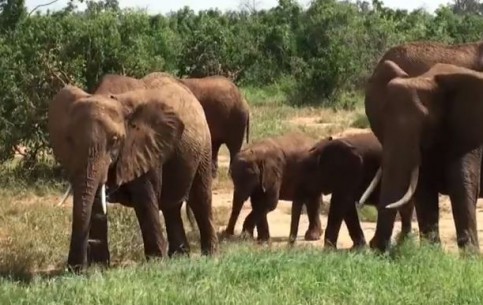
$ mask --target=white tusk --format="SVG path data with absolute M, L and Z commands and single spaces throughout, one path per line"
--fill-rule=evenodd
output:
M 359 202 L 356 203 L 357 207 L 361 207 L 363 206 L 365 202 L 375 189 L 381 179 L 382 175 L 382 170 L 380 166 L 379 168 L 371 182 L 366 190 L 361 197 L 359 201 Z
M 68 188 L 64 195 L 57 205 L 57 206 L 61 206 L 66 200 L 69 196 L 71 194 L 72 186 L 73 185 L 69 184 Z
M 418 183 L 419 173 L 419 167 L 416 167 L 412 172 L 411 177 L 410 184 L 406 193 L 399 201 L 390 204 L 385 207 L 388 209 L 398 208 L 400 207 L 407 203 L 412 197 L 413 196 L 416 189 Z
M 101 187 L 101 200 L 102 208 L 105 215 L 107 211 L 106 192 L 105 185 L 104 183 Z

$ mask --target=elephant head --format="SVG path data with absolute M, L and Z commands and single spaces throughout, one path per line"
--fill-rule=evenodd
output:
M 73 220 L 68 265 L 75 268 L 85 266 L 87 258 L 86 254 L 92 208 L 98 192 L 104 193 L 106 185 L 114 187 L 133 180 L 163 163 L 173 152 L 184 130 L 184 125 L 172 108 L 150 97 L 150 92 L 143 90 L 117 95 L 109 95 L 89 94 L 74 86 L 66 86 L 56 94 L 49 106 L 48 115 L 48 127 L 50 140 L 54 155 L 66 170 L 73 189 Z
M 229 172 L 234 185 L 234 190 L 231 215 L 226 229 L 224 234 L 233 235 L 235 226 L 243 204 L 254 191 L 258 188 L 265 192 L 270 191 L 271 193 L 280 185 L 282 178 L 282 162 L 283 158 L 281 154 L 272 152 L 268 153 L 266 147 L 260 145 L 255 149 L 247 148 L 238 153 L 231 163 Z
M 374 130 L 374 134 L 381 135 L 383 148 L 382 171 L 373 180 L 382 179 L 380 203 L 382 207 L 391 208 L 397 208 L 408 202 L 414 194 L 419 180 L 419 170 L 424 152 L 435 144 L 445 140 L 449 140 L 467 150 L 478 147 L 483 142 L 483 131 L 481 127 L 481 120 L 483 113 L 483 79 L 482 74 L 468 69 L 447 64 L 436 64 L 427 72 L 419 76 L 410 78 L 394 62 L 386 61 L 381 69 L 387 77 L 387 83 L 383 89 L 386 93 L 386 98 L 382 101 L 383 113 L 380 129 Z M 367 198 L 368 191 L 362 196 Z

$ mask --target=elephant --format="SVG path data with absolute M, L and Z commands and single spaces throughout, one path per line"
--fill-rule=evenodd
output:
M 458 248 L 479 252 L 476 218 L 476 200 L 482 197 L 482 180 L 480 179 L 482 163 L 483 124 L 483 74 L 474 70 L 450 64 L 436 64 L 426 72 L 418 76 L 411 77 L 393 61 L 385 60 L 379 69 L 380 73 L 386 77 L 384 90 L 386 94 L 383 107 L 384 115 L 378 118 L 380 122 L 378 133 L 383 135 L 383 151 L 381 176 L 374 178 L 381 180 L 380 201 L 380 211 L 386 215 L 378 220 L 373 247 L 382 251 L 388 248 L 394 220 L 393 208 L 401 207 L 412 197 L 419 206 L 418 219 L 423 235 L 434 231 L 433 242 L 439 243 L 438 224 L 439 215 L 438 193 L 447 194 L 450 198 L 456 230 Z
M 48 124 L 49 139 L 55 158 L 66 171 L 73 190 L 73 210 L 71 238 L 67 265 L 72 271 L 81 271 L 92 263 L 110 264 L 107 235 L 107 215 L 102 211 L 106 203 L 106 190 L 118 190 L 128 195 L 129 201 L 120 203 L 134 208 L 141 229 L 146 259 L 166 256 L 166 243 L 161 230 L 159 215 L 161 209 L 165 218 L 169 248 L 168 255 L 190 252 L 180 214 L 181 205 L 186 199 L 193 212 L 200 232 L 202 254 L 212 255 L 217 252 L 218 241 L 213 222 L 211 183 L 211 138 L 203 110 L 196 98 L 183 84 L 172 81 L 153 89 L 138 89 L 119 94 L 90 94 L 75 86 L 67 85 L 55 95 L 48 108 Z
M 344 219 L 353 243 L 353 249 L 361 248 L 366 246 L 366 241 L 360 224 L 356 207 L 356 202 L 369 185 L 379 168 L 382 157 L 382 146 L 372 132 L 365 132 L 360 134 L 349 135 L 335 139 L 331 136 L 321 139 L 312 147 L 302 160 L 300 167 L 303 174 L 295 192 L 295 198 L 292 204 L 292 214 L 289 242 L 294 243 L 296 239 L 302 207 L 305 201 L 325 195 L 331 194 L 331 199 L 326 230 L 325 228 L 324 244 L 325 248 L 336 248 L 340 227 Z M 401 240 L 411 232 L 413 206 L 409 204 L 399 210 L 402 225 Z M 375 185 L 375 190 L 369 195 L 368 201 L 377 206 L 379 185 Z
M 202 78 L 189 78 L 177 79 L 191 90 L 203 107 L 210 131 L 212 144 L 212 174 L 213 178 L 217 178 L 218 162 L 218 153 L 222 144 L 226 144 L 230 154 L 230 163 L 233 158 L 240 150 L 243 144 L 244 136 L 246 136 L 246 142 L 249 143 L 249 122 L 250 116 L 248 104 L 239 89 L 232 81 L 225 77 L 221 76 L 210 76 Z M 119 93 L 127 91 L 133 88 L 148 88 L 159 85 L 158 81 L 169 80 L 169 74 L 162 72 L 154 72 L 141 79 L 120 75 L 108 74 L 103 77 L 95 90 L 96 93 L 106 94 L 107 93 Z
M 453 45 L 431 42 L 411 42 L 392 47 L 382 56 L 365 86 L 365 111 L 371 129 L 385 148 L 384 136 L 386 129 L 383 121 L 389 119 L 384 109 L 392 97 L 388 97 L 387 84 L 394 76 L 394 69 L 387 69 L 386 61 L 393 61 L 408 77 L 415 77 L 426 72 L 437 63 L 450 64 L 477 71 L 483 71 L 483 42 L 477 42 Z M 420 238 L 436 244 L 440 243 L 438 224 L 438 198 L 434 191 L 424 190 L 420 187 L 413 199 L 419 226 Z M 384 207 L 397 198 L 387 198 L 388 194 L 381 192 L 378 209 L 378 227 L 384 226 L 384 236 L 376 235 L 374 241 L 378 240 L 378 249 L 386 248 L 389 244 L 390 234 L 395 213 Z M 374 177 L 375 180 L 381 180 L 381 175 Z M 435 160 L 430 157 L 427 161 L 431 161 L 436 164 Z M 424 166 L 425 172 L 430 171 L 429 167 Z M 375 232 L 383 232 L 379 230 Z
M 267 214 L 275 209 L 279 200 L 293 200 L 296 183 L 302 173 L 298 171 L 299 162 L 303 156 L 314 143 L 313 139 L 299 132 L 293 132 L 281 136 L 264 138 L 245 147 L 236 155 L 230 166 L 230 175 L 234 185 L 234 189 L 231 214 L 224 235 L 229 236 L 234 234 L 234 228 L 244 202 L 250 197 L 252 206 L 252 210 L 243 222 L 243 234 L 253 235 L 255 225 L 258 233 L 257 239 L 262 242 L 269 241 L 270 237 Z M 310 224 L 305 236 L 305 240 L 319 240 L 322 233 L 320 218 L 321 195 L 307 204 L 307 212 Z
M 205 112 L 212 139 L 212 175 L 216 179 L 218 168 L 218 155 L 221 145 L 225 144 L 230 152 L 230 164 L 234 157 L 241 149 L 243 145 L 244 136 L 246 136 L 246 143 L 249 144 L 250 111 L 249 106 L 239 89 L 231 80 L 223 76 L 208 76 L 201 78 L 183 78 L 179 80 L 190 89 L 200 102 Z

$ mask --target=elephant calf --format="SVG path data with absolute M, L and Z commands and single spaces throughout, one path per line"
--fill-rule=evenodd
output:
M 230 166 L 230 173 L 234 186 L 233 202 L 231 214 L 228 225 L 225 231 L 225 235 L 233 235 L 236 222 L 244 202 L 250 197 L 252 206 L 252 211 L 246 218 L 243 225 L 243 232 L 253 236 L 254 227 L 257 226 L 258 236 L 259 241 L 267 241 L 270 237 L 267 219 L 267 213 L 275 209 L 279 200 L 293 200 L 296 183 L 300 178 L 298 168 L 299 162 L 315 141 L 300 133 L 292 133 L 282 136 L 264 139 L 252 144 L 245 148 L 236 155 Z M 321 197 L 316 195 L 307 207 L 310 225 L 305 237 L 309 240 L 319 240 L 322 232 L 319 213 L 321 201 Z
M 324 242 L 326 247 L 336 247 L 338 237 L 341 225 L 344 219 L 355 248 L 366 246 L 366 241 L 359 220 L 356 208 L 356 202 L 367 188 L 375 176 L 382 160 L 382 146 L 372 133 L 363 133 L 336 139 L 329 137 L 321 140 L 314 145 L 301 163 L 300 167 L 304 175 L 297 188 L 295 199 L 292 206 L 292 219 L 289 239 L 292 244 L 296 240 L 302 205 L 307 199 L 315 198 L 321 195 L 332 194 Z M 411 232 L 411 220 L 413 209 L 413 205 L 408 205 L 399 211 L 402 221 L 402 237 Z M 367 199 L 373 204 L 377 203 L 379 198 L 379 184 Z

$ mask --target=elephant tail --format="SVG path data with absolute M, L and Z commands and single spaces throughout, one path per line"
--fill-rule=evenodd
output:
M 187 202 L 186 203 L 186 214 L 191 230 L 194 230 L 195 228 L 195 221 L 193 212 L 191 208 Z
M 250 125 L 250 113 L 248 113 L 246 124 L 246 142 L 248 145 L 249 141 L 249 137 Z

